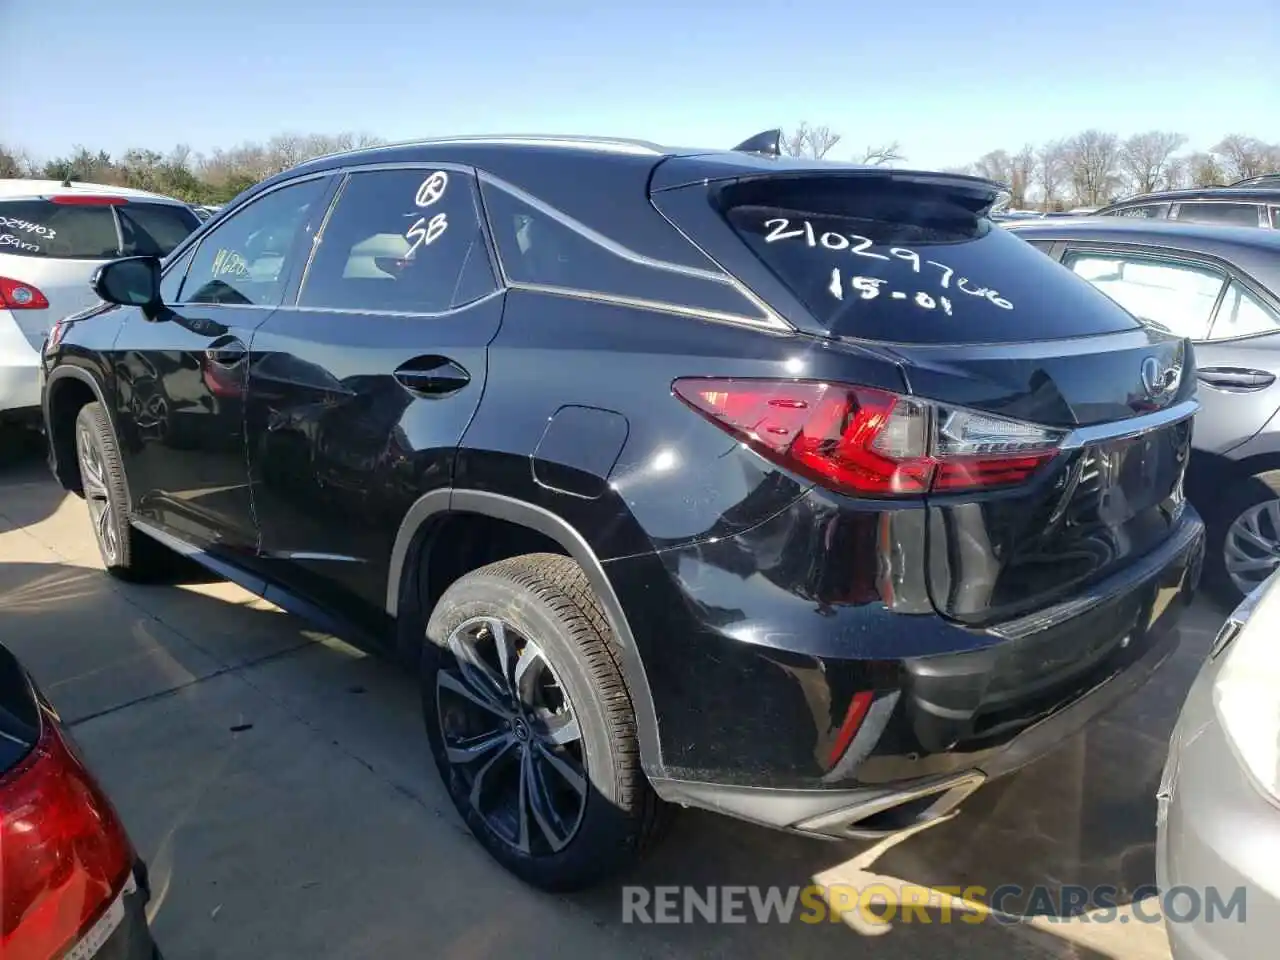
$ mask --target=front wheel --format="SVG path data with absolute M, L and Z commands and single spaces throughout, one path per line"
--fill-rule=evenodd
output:
M 94 535 L 104 566 L 109 573 L 122 579 L 135 580 L 153 579 L 173 558 L 162 545 L 133 529 L 129 519 L 130 508 L 119 449 L 109 417 L 100 403 L 92 402 L 81 408 L 75 420 L 75 445 L 82 492 L 88 508 Z
M 579 566 L 567 557 L 533 553 L 499 562 L 469 573 L 448 587 L 431 615 L 423 657 L 422 686 L 425 719 L 434 759 L 452 800 L 473 834 L 497 861 L 529 884 L 555 891 L 580 889 L 622 869 L 653 845 L 665 821 L 663 807 L 641 770 L 634 709 L 611 648 L 612 632 Z

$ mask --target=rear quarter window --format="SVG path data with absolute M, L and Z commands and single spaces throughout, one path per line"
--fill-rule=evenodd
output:
M 30 257 L 64 259 L 110 259 L 119 255 L 119 239 L 112 207 L 65 204 L 56 204 L 47 200 L 26 200 L 0 201 L 0 254 L 12 254 Z
M 1029 244 L 981 216 L 982 203 L 965 190 L 911 182 L 858 181 L 852 178 L 829 178 L 816 182 L 803 179 L 748 181 L 727 189 L 720 199 L 721 210 L 735 232 L 835 336 L 903 343 L 984 343 L 1063 339 L 1136 329 L 1136 321 L 1106 297 Z

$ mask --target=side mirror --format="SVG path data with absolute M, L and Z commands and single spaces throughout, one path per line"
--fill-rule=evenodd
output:
M 153 318 L 161 305 L 160 292 L 161 275 L 159 258 L 152 256 L 136 256 L 116 260 L 101 266 L 94 275 L 91 284 L 93 291 L 106 302 L 120 305 L 141 307 L 149 319 Z

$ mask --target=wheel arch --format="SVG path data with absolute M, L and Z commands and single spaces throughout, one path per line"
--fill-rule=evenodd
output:
M 76 465 L 74 431 L 75 418 L 82 407 L 97 400 L 111 419 L 112 412 L 101 385 L 91 373 L 78 367 L 65 366 L 56 368 L 48 374 L 42 396 L 42 411 L 48 438 L 50 465 L 55 477 L 64 489 L 79 493 L 79 473 Z
M 624 611 L 598 557 L 584 538 L 564 519 L 542 507 L 511 497 L 486 491 L 441 489 L 424 494 L 409 508 L 399 528 L 392 551 L 385 605 L 386 612 L 394 621 L 407 603 L 412 603 L 417 580 L 408 574 L 417 567 L 433 526 L 445 517 L 473 514 L 522 526 L 558 544 L 583 570 L 604 611 L 614 633 L 621 671 L 631 694 L 636 717 L 642 767 L 650 780 L 664 776 L 655 709 L 646 673 Z M 421 610 L 424 622 L 430 611 Z

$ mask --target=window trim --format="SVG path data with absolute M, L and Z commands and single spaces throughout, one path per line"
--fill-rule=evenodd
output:
M 1207 340 L 1198 342 L 1209 344 L 1225 344 L 1238 343 L 1261 337 L 1274 336 L 1280 332 L 1280 324 L 1275 330 L 1258 332 L 1228 337 L 1214 338 L 1212 333 L 1225 303 L 1227 294 L 1232 284 L 1236 283 L 1261 303 L 1267 309 L 1280 318 L 1280 303 L 1267 291 L 1263 289 L 1250 278 L 1237 272 L 1229 281 L 1215 306 Z
M 302 313 L 330 313 L 344 315 L 437 318 L 450 316 L 505 293 L 506 285 L 498 263 L 480 193 L 478 172 L 474 167 L 454 162 L 407 161 L 343 166 L 326 172 L 335 177 L 337 184 L 330 198 L 328 206 L 312 238 L 311 248 L 292 292 L 292 302 L 283 302 L 278 309 Z M 300 298 L 312 265 L 324 233 L 352 176 L 356 174 L 403 171 L 404 170 L 442 170 L 467 176 L 477 224 L 495 282 L 495 289 L 480 297 L 444 311 L 401 311 L 300 305 Z
M 1162 262 L 1167 265 L 1191 267 L 1214 272 L 1224 279 L 1209 315 L 1205 338 L 1186 338 L 1197 344 L 1210 342 L 1213 327 L 1221 305 L 1232 280 L 1237 278 L 1237 271 L 1219 259 L 1173 248 L 1068 240 L 1064 245 L 1059 261 L 1066 269 L 1072 269 L 1069 259 L 1074 252 L 1102 255 L 1110 254 L 1119 257 L 1134 257 L 1151 261 Z M 1143 323 L 1138 318 L 1134 318 L 1139 323 Z M 1143 329 L 1151 329 L 1144 324 Z
M 1269 227 L 1269 223 L 1264 224 L 1267 205 L 1263 202 L 1238 198 L 1195 198 L 1180 200 L 1172 204 L 1169 215 L 1167 219 L 1184 223 L 1199 224 L 1203 226 L 1244 226 L 1240 224 L 1235 224 L 1219 222 L 1213 223 L 1207 223 L 1203 221 L 1181 220 L 1180 213 L 1183 206 L 1189 204 L 1199 204 L 1249 206 L 1254 207 L 1257 221 L 1255 227 Z
M 211 221 L 206 221 L 192 233 L 190 239 L 171 253 L 161 271 L 161 283 L 172 268 L 185 257 L 190 249 L 193 262 L 205 240 L 262 198 L 287 187 L 309 181 L 331 177 L 333 172 L 326 170 L 289 179 L 273 185 L 247 198 L 232 209 L 223 212 L 211 230 L 202 229 Z M 283 287 L 281 304 L 272 305 L 260 304 L 239 304 L 192 302 L 182 299 L 165 307 L 189 307 L 246 310 L 276 310 L 283 306 L 294 277 L 291 272 Z M 331 206 L 333 197 L 331 189 L 327 196 L 322 193 L 321 200 Z M 186 276 L 179 291 L 180 295 L 186 292 Z M 186 268 L 189 275 L 191 262 Z

